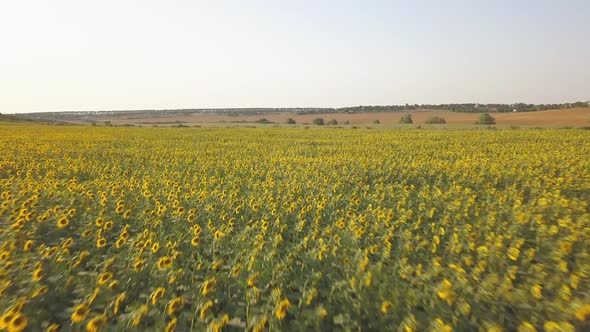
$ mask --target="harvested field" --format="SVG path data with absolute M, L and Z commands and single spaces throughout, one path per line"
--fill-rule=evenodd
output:
M 298 124 L 311 123 L 316 118 L 323 118 L 326 122 L 334 118 L 341 124 L 348 120 L 350 124 L 366 124 L 378 120 L 384 124 L 398 123 L 404 112 L 378 112 L 374 113 L 363 113 L 347 114 L 343 113 L 323 114 L 310 114 L 300 115 L 293 113 L 278 113 L 261 115 L 233 116 L 210 114 L 199 114 L 177 117 L 151 117 L 130 119 L 117 117 L 110 119 L 115 124 L 151 124 L 174 123 L 213 123 L 254 122 L 263 118 L 276 123 L 286 123 L 288 118 L 293 118 Z M 590 108 L 577 108 L 568 110 L 554 110 L 534 112 L 504 113 L 496 113 L 492 114 L 496 119 L 498 125 L 520 125 L 543 126 L 590 126 Z M 411 113 L 415 124 L 423 124 L 429 117 L 436 116 L 445 118 L 447 124 L 473 124 L 478 118 L 480 114 L 437 111 L 416 111 Z

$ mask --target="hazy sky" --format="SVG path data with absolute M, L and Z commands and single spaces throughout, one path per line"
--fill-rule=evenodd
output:
M 0 113 L 41 111 L 234 107 L 338 106 L 460 102 L 509 103 L 516 102 L 545 103 L 590 100 L 590 1 L 516 1 L 367 1 L 245 0 L 241 1 L 59 0 L 0 0 Z

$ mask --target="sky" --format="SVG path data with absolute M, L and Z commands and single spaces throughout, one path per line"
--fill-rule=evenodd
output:
M 0 0 L 0 113 L 146 109 L 257 107 L 334 107 L 368 105 L 465 103 L 557 103 L 590 100 L 590 1 L 584 0 L 411 1 L 331 0 L 266 1 L 110 0 L 93 1 L 79 0 Z

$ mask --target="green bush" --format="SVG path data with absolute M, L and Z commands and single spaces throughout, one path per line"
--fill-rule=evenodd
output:
M 446 124 L 446 120 L 442 117 L 437 116 L 433 116 L 429 118 L 428 118 L 425 123 L 430 124 Z
M 409 114 L 405 114 L 400 118 L 399 123 L 404 124 L 412 124 L 413 122 L 411 115 L 411 114 L 407 113 Z
M 336 119 L 332 119 L 326 124 L 329 125 L 337 125 L 338 123 Z
M 316 125 L 325 125 L 324 119 L 322 118 L 317 118 L 313 120 L 313 124 Z
M 294 119 L 290 118 L 287 119 L 287 124 L 296 124 L 296 121 Z
M 487 113 L 484 113 L 480 115 L 479 120 L 474 123 L 477 124 L 488 125 L 492 125 L 496 124 L 496 121 L 494 117 Z

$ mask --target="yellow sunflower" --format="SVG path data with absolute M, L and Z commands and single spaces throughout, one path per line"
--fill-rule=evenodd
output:
M 77 323 L 84 321 L 90 310 L 88 305 L 86 303 L 82 303 L 77 306 L 74 309 L 73 313 L 71 314 L 71 318 L 72 322 Z

